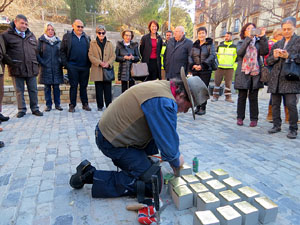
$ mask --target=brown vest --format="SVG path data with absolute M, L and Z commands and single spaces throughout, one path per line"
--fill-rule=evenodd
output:
M 144 148 L 152 138 L 152 135 L 149 128 L 144 114 L 141 108 L 142 104 L 149 99 L 157 97 L 164 97 L 172 99 L 175 101 L 175 99 L 171 92 L 169 81 L 160 81 L 151 81 L 139 84 L 132 87 L 126 91 L 109 105 L 100 120 L 98 125 L 104 137 L 115 147 L 126 147 L 130 146 L 140 148 Z

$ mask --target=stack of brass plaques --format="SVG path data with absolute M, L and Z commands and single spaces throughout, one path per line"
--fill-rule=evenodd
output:
M 200 211 L 206 210 L 210 210 L 214 212 L 215 212 L 216 208 L 220 206 L 220 200 L 211 192 L 202 192 L 204 193 L 199 193 L 197 199 L 197 210 L 202 210 Z
M 237 194 L 230 190 L 225 190 L 227 191 L 223 191 L 219 193 L 219 197 L 221 204 L 221 206 L 229 205 L 233 205 L 233 203 L 240 202 L 241 200 L 241 199 Z
M 213 176 L 212 176 L 208 173 L 205 171 L 201 171 L 203 172 L 199 172 L 194 175 L 199 179 L 201 183 L 205 183 L 210 180 L 214 179 Z
M 191 190 L 185 185 L 180 185 L 182 186 L 178 186 L 173 189 L 174 191 L 173 196 L 172 194 L 173 201 L 175 204 L 178 210 L 182 210 L 187 209 L 193 207 L 193 194 Z
M 196 183 L 200 183 L 199 179 L 195 176 L 191 174 L 189 175 L 182 175 L 181 177 L 188 185 L 191 184 Z
M 238 180 L 232 177 L 231 177 L 224 179 L 222 182 L 224 183 L 228 190 L 237 191 L 238 188 L 242 187 L 242 182 L 241 182 Z
M 180 177 L 176 177 L 174 178 L 168 182 L 169 187 L 167 188 L 169 188 L 169 192 L 172 197 L 172 195 L 173 189 L 178 186 L 184 185 L 188 184 Z
M 189 186 L 191 190 L 192 191 L 194 196 L 193 201 L 194 206 L 196 207 L 197 205 L 197 198 L 198 194 L 203 192 L 207 192 L 209 191 L 205 185 L 200 183 L 196 183 L 194 184 L 190 184 Z
M 259 221 L 263 224 L 269 223 L 275 221 L 278 211 L 278 205 L 266 197 L 258 197 L 254 199 L 253 204 L 259 211 Z
M 226 186 L 224 184 L 219 181 L 215 179 L 209 181 L 208 182 L 207 180 L 206 185 L 212 193 L 214 193 L 217 197 L 219 194 L 219 192 L 224 191 L 226 190 Z
M 211 170 L 210 174 L 216 179 L 220 181 L 221 181 L 229 177 L 229 174 L 225 171 L 222 169 L 214 169 L 216 170 Z
M 216 209 L 216 215 L 222 225 L 241 225 L 242 223 L 242 216 L 232 207 L 228 205 L 227 206 L 223 206 Z
M 238 195 L 243 199 L 241 200 L 247 201 L 251 203 L 253 202 L 254 198 L 259 197 L 259 193 L 253 189 L 248 186 L 244 186 L 246 187 L 242 187 L 237 190 Z
M 195 212 L 193 222 L 194 220 L 193 225 L 220 225 L 220 223 L 218 219 L 216 217 L 210 210 L 206 210 L 204 211 L 197 211 Z

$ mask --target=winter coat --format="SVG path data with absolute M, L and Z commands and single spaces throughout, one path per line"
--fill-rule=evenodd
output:
M 67 33 L 63 35 L 62 43 L 61 44 L 60 48 L 60 52 L 62 63 L 65 68 L 67 68 L 67 64 L 70 56 L 70 52 L 72 44 L 72 32 L 74 31 L 67 31 Z M 83 32 L 83 36 L 86 40 L 88 45 L 88 49 L 89 49 L 90 41 L 91 40 L 90 37 Z M 85 56 L 88 57 L 88 56 L 89 55 Z
M 60 50 L 60 44 L 61 42 L 59 38 L 51 45 L 49 41 L 42 35 L 38 40 L 38 50 L 37 59 L 41 66 L 41 70 L 39 79 L 39 83 L 44 84 L 50 85 L 51 84 L 59 84 L 63 83 L 63 74 L 61 60 L 60 53 L 59 48 Z
M 202 45 L 200 47 L 200 41 L 198 40 L 194 42 L 193 46 L 189 55 L 189 68 L 193 75 L 210 74 L 211 74 L 212 70 L 212 66 L 211 66 L 214 61 L 216 57 L 215 49 L 212 38 L 206 38 L 206 42 Z M 197 71 L 191 68 L 195 65 L 201 65 L 202 69 L 201 71 Z
M 189 55 L 193 45 L 192 41 L 183 36 L 182 40 L 176 41 L 174 37 L 169 40 L 167 44 L 167 46 L 164 57 L 164 65 L 166 72 L 166 78 L 169 79 L 176 78 L 181 79 L 180 74 L 180 70 L 183 66 L 186 74 L 189 70 L 188 69 L 188 61 Z
M 272 66 L 271 75 L 270 79 L 268 83 L 268 93 L 275 93 L 284 94 L 293 93 L 297 94 L 300 93 L 300 81 L 289 81 L 285 79 L 282 68 L 284 63 L 285 63 L 285 59 L 280 57 L 276 59 L 274 58 L 273 54 L 273 50 L 277 48 L 283 49 L 284 48 L 285 38 L 283 38 L 283 39 L 275 43 L 272 48 L 269 56 L 267 59 L 267 65 Z M 300 63 L 300 37 L 295 34 L 294 34 L 286 46 L 285 51 L 286 49 L 289 55 L 288 58 L 290 59 L 294 59 L 296 63 Z
M 113 45 L 111 41 L 107 40 L 106 41 L 103 54 L 104 54 L 103 59 L 101 49 L 98 44 L 96 40 L 92 40 L 94 41 L 91 41 L 88 55 L 91 62 L 92 63 L 90 77 L 90 81 L 103 81 L 103 70 L 101 66 L 100 65 L 101 62 L 108 62 L 110 66 L 111 67 L 112 67 L 115 60 L 115 53 Z
M 0 76 L 4 74 L 4 66 L 3 59 L 5 52 L 6 54 L 5 44 L 3 39 L 1 35 L 0 36 Z
M 263 88 L 264 84 L 260 81 L 261 76 L 260 72 L 258 75 L 254 76 L 245 73 L 241 71 L 243 59 L 244 55 L 245 56 L 247 48 L 250 43 L 252 39 L 250 37 L 246 37 L 245 39 L 238 42 L 237 47 L 237 54 L 238 66 L 235 75 L 235 79 L 234 88 L 237 89 L 256 89 Z M 255 43 L 255 47 L 257 48 L 258 55 L 257 53 L 257 58 L 260 69 L 261 71 L 261 66 L 263 65 L 263 61 L 262 61 L 260 56 L 264 56 L 268 54 L 269 51 L 268 46 L 268 41 L 265 35 L 262 37 L 257 39 Z
M 8 65 L 8 71 L 10 76 L 19 77 L 32 77 L 37 76 L 39 72 L 39 68 L 37 58 L 37 42 L 36 38 L 32 32 L 28 28 L 25 33 L 25 38 L 23 38 L 16 32 L 14 23 L 13 21 L 7 31 L 2 34 L 5 44 L 6 50 L 7 55 L 13 60 L 14 64 Z
M 116 47 L 115 54 L 116 52 L 116 62 L 119 62 L 118 79 L 118 80 L 125 81 L 129 81 L 131 78 L 131 71 L 132 63 L 135 63 L 139 61 L 140 59 L 140 57 L 138 47 L 138 43 L 136 42 L 130 42 L 130 44 L 127 48 L 124 44 L 123 41 L 118 41 Z M 123 56 L 130 55 L 130 54 L 134 56 L 134 60 L 125 60 Z
M 140 50 L 140 54 L 142 58 L 141 60 L 142 62 L 146 62 L 148 64 L 150 60 L 150 57 L 152 49 L 151 35 L 150 33 L 145 35 L 141 38 Z M 162 43 L 162 39 L 157 33 L 157 47 L 156 51 L 157 59 L 156 57 L 158 71 L 159 73 L 159 79 L 161 79 L 161 59 L 160 55 L 163 42 Z

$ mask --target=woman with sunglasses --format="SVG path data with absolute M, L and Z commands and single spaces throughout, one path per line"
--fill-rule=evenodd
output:
M 119 80 L 121 80 L 122 86 L 122 93 L 126 91 L 129 88 L 134 85 L 135 82 L 131 76 L 131 69 L 132 63 L 135 63 L 139 61 L 139 58 L 138 43 L 132 41 L 134 35 L 133 31 L 129 30 L 124 30 L 121 35 L 122 35 L 123 40 L 122 41 L 118 41 L 116 47 L 116 62 L 119 62 L 118 79 Z
M 90 60 L 92 64 L 91 69 L 90 80 L 95 82 L 96 98 L 98 111 L 102 111 L 104 106 L 103 97 L 103 92 L 104 94 L 106 109 L 112 101 L 112 81 L 104 81 L 103 76 L 103 68 L 112 68 L 115 58 L 114 48 L 111 41 L 107 40 L 106 35 L 106 30 L 103 25 L 99 25 L 96 29 L 96 36 L 97 34 L 96 40 L 91 41 L 88 55 Z

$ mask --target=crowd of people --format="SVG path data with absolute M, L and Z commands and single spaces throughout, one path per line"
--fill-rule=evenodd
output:
M 67 70 L 70 87 L 69 96 L 69 112 L 75 112 L 78 88 L 83 110 L 92 111 L 88 103 L 87 86 L 89 81 L 93 81 L 95 85 L 96 98 L 98 112 L 108 107 L 112 101 L 112 81 L 105 78 L 104 73 L 113 68 L 114 62 L 119 62 L 117 78 L 121 81 L 122 93 L 134 85 L 135 81 L 131 73 L 132 64 L 142 62 L 147 64 L 149 73 L 145 81 L 180 79 L 180 70 L 182 66 L 186 74 L 199 77 L 208 88 L 213 70 L 215 78 L 212 102 L 217 102 L 220 96 L 220 88 L 222 80 L 225 79 L 225 101 L 233 103 L 231 96 L 231 86 L 235 70 L 234 88 L 238 90 L 237 115 L 237 125 L 242 126 L 245 118 L 246 100 L 249 99 L 250 119 L 250 127 L 257 127 L 259 110 L 258 103 L 258 90 L 268 84 L 268 91 L 271 95 L 267 120 L 273 123 L 274 127 L 268 133 L 278 133 L 281 128 L 280 107 L 281 99 L 283 99 L 286 115 L 286 121 L 290 123 L 290 130 L 288 137 L 294 139 L 297 135 L 297 123 L 298 119 L 297 106 L 297 96 L 300 92 L 300 86 L 299 81 L 286 81 L 281 69 L 286 59 L 291 58 L 298 62 L 299 54 L 298 37 L 295 33 L 296 23 L 293 16 L 283 20 L 281 29 L 274 30 L 273 39 L 267 40 L 265 27 L 256 29 L 256 24 L 248 23 L 243 26 L 240 33 L 241 40 L 235 45 L 232 40 L 232 32 L 227 32 L 223 41 L 216 48 L 205 27 L 197 28 L 197 39 L 194 43 L 186 37 L 184 27 L 180 26 L 165 33 L 165 42 L 159 32 L 159 23 L 153 19 L 148 25 L 148 33 L 142 36 L 140 43 L 133 41 L 134 31 L 127 29 L 121 33 L 122 40 L 118 41 L 115 47 L 111 41 L 107 39 L 105 26 L 101 25 L 96 27 L 96 40 L 92 40 L 84 31 L 84 23 L 76 18 L 72 25 L 72 31 L 68 31 L 61 40 L 56 35 L 55 26 L 50 23 L 45 24 L 44 34 L 37 40 L 34 34 L 29 30 L 27 18 L 23 15 L 19 14 L 6 30 L 0 35 L 1 57 L 0 84 L 1 88 L 0 95 L 1 102 L 3 95 L 3 81 L 4 65 L 6 64 L 15 89 L 18 111 L 17 118 L 23 117 L 27 110 L 24 95 L 24 83 L 27 86 L 32 114 L 38 116 L 43 116 L 43 112 L 39 111 L 37 92 L 37 76 L 39 84 L 44 84 L 44 90 L 46 106 L 44 112 L 50 112 L 54 103 L 56 110 L 63 110 L 60 104 L 60 90 L 59 86 L 64 80 L 63 69 Z M 263 65 L 270 69 L 270 80 L 267 84 L 261 81 L 261 73 Z M 206 115 L 206 101 L 194 108 L 196 115 Z M 0 113 L 0 120 L 5 122 L 9 119 Z M 259 29 L 259 33 L 252 32 Z

